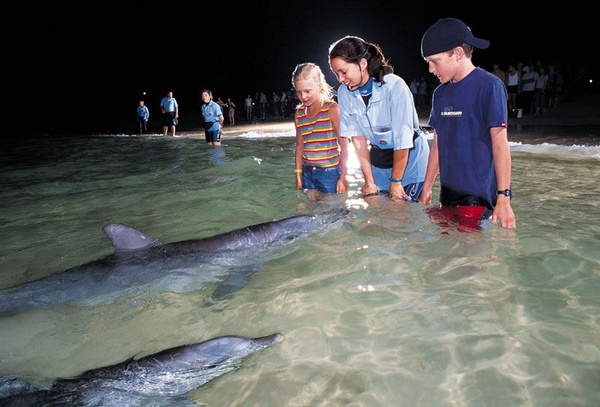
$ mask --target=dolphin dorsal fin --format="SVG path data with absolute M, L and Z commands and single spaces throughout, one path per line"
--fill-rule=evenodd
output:
M 121 224 L 114 223 L 112 224 L 108 224 L 103 227 L 103 230 L 110 239 L 114 247 L 118 250 L 134 250 L 146 248 L 160 242 L 154 239 L 134 228 Z

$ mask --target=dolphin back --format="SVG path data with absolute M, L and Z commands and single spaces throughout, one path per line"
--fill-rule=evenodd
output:
M 123 224 L 112 223 L 104 225 L 103 230 L 117 250 L 135 250 L 147 248 L 161 242 L 155 239 L 154 239 L 140 231 L 136 229 Z
M 306 235 L 323 225 L 333 223 L 347 216 L 349 212 L 346 208 L 339 210 L 333 210 L 320 215 L 298 215 L 279 220 L 266 222 L 245 227 L 228 232 L 203 239 L 186 241 L 177 243 L 180 248 L 185 248 L 191 251 L 232 250 L 272 244 L 279 245 L 287 244 L 296 239 Z

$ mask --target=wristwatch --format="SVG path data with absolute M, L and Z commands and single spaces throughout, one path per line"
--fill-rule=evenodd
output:
M 511 189 L 506 189 L 504 190 L 499 190 L 497 191 L 497 195 L 504 195 L 509 197 L 513 194 L 512 193 Z

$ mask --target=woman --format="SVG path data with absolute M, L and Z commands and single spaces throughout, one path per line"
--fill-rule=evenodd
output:
M 206 89 L 202 91 L 201 96 L 203 104 L 201 108 L 203 120 L 203 126 L 205 130 L 205 137 L 207 145 L 212 146 L 220 146 L 221 128 L 223 127 L 224 119 L 221 107 L 220 105 L 213 101 L 213 97 L 210 90 Z
M 508 71 L 506 77 L 506 86 L 508 94 L 509 101 L 508 102 L 508 109 L 512 110 L 517 108 L 517 100 L 519 92 L 520 84 L 520 73 L 512 63 L 508 68 Z
M 229 121 L 230 125 L 235 125 L 235 107 L 236 107 L 232 100 L 228 96 L 227 101 Z
M 365 181 L 362 191 L 365 195 L 385 191 L 395 198 L 416 202 L 421 192 L 426 171 L 429 152 L 429 145 L 421 133 L 412 95 L 404 80 L 395 74 L 377 45 L 369 43 L 358 37 L 347 36 L 331 45 L 329 51 L 329 61 L 331 69 L 342 86 L 338 89 L 338 102 L 341 110 L 340 121 L 340 136 L 352 139 Z

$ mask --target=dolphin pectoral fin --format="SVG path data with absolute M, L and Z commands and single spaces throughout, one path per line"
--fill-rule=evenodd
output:
M 259 271 L 261 264 L 257 263 L 234 267 L 230 268 L 230 272 L 228 278 L 217 287 L 211 296 L 215 300 L 220 300 L 228 296 L 234 292 L 241 289 L 249 284 L 252 275 Z
M 140 231 L 126 225 L 115 223 L 107 224 L 103 227 L 103 230 L 110 239 L 114 247 L 118 250 L 136 250 L 146 248 L 161 242 L 155 239 L 154 239 Z

